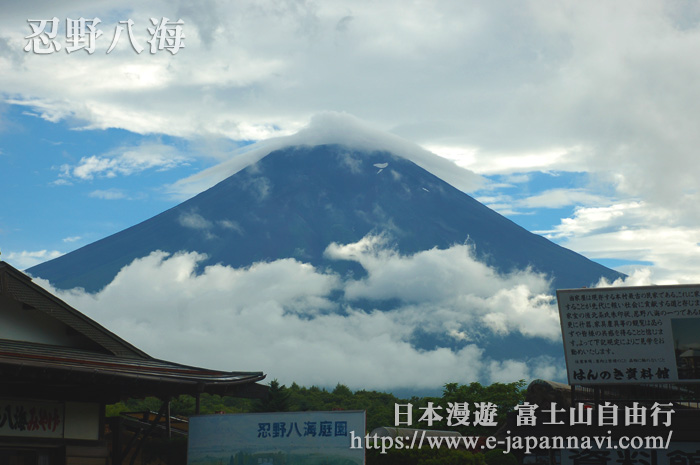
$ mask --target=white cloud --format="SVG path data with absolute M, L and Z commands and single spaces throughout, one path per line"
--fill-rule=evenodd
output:
M 213 222 L 207 219 L 194 211 L 182 212 L 178 218 L 178 222 L 181 226 L 203 232 L 206 239 L 212 239 L 216 237 L 213 231 L 215 227 L 236 231 L 238 234 L 243 235 L 244 231 L 238 222 L 230 220 L 220 220 Z
M 329 258 L 358 261 L 369 274 L 365 279 L 347 282 L 344 295 L 350 300 L 360 299 L 383 300 L 398 299 L 407 304 L 416 315 L 404 315 L 413 319 L 419 318 L 422 312 L 438 313 L 440 317 L 434 322 L 423 322 L 424 328 L 439 328 L 443 333 L 457 330 L 461 333 L 473 331 L 475 322 L 486 326 L 496 333 L 506 334 L 516 330 L 527 336 L 545 337 L 554 340 L 559 336 L 558 314 L 553 305 L 549 282 L 544 277 L 528 270 L 502 275 L 473 258 L 473 248 L 467 245 L 457 245 L 445 250 L 433 249 L 404 257 L 387 247 L 382 236 L 368 236 L 356 243 L 346 245 L 330 244 L 325 253 Z
M 497 382 L 506 383 L 521 379 L 542 379 L 549 380 L 566 379 L 566 368 L 550 357 L 542 356 L 526 362 L 512 360 L 500 361 L 491 361 L 486 367 L 492 382 Z
M 500 186 L 491 185 L 487 192 L 492 195 L 484 195 L 478 196 L 477 200 L 503 215 L 529 215 L 536 214 L 538 209 L 556 209 L 575 205 L 586 208 L 600 205 L 602 209 L 606 209 L 611 199 L 594 193 L 591 189 L 583 189 L 579 188 L 565 189 L 561 188 L 545 190 L 537 194 L 518 198 L 502 193 L 497 190 Z
M 519 207 L 530 208 L 559 208 L 571 205 L 580 205 L 582 204 L 587 206 L 606 203 L 608 199 L 585 190 L 581 189 L 552 189 L 518 200 L 515 205 Z
M 240 224 L 236 221 L 228 220 L 221 220 L 217 222 L 217 224 L 225 229 L 227 229 L 235 231 L 242 235 L 244 234 L 244 231 Z
M 5 256 L 3 255 L 2 259 L 6 261 L 13 266 L 19 269 L 26 269 L 41 263 L 61 256 L 63 253 L 58 251 L 41 250 L 37 251 L 30 251 L 10 252 Z
M 611 283 L 603 277 L 595 287 L 620 287 L 643 286 L 648 286 L 653 285 L 651 278 L 651 270 L 648 268 L 637 268 L 625 278 L 618 279 Z
M 194 211 L 180 213 L 178 219 L 178 223 L 183 227 L 199 231 L 202 233 L 204 238 L 208 240 L 216 239 L 218 236 L 213 231 L 215 224 Z M 216 222 L 221 226 L 227 229 L 231 229 L 226 226 L 224 222 Z
M 457 260 L 450 270 L 461 273 L 461 279 L 472 283 L 451 289 L 457 278 L 440 287 L 437 282 L 423 287 L 424 294 L 401 295 L 407 287 L 396 284 L 387 297 L 405 299 L 398 308 L 388 311 L 365 311 L 353 307 L 353 298 L 369 295 L 382 278 L 372 266 L 366 283 L 346 280 L 290 258 L 238 269 L 219 265 L 207 267 L 198 276 L 194 270 L 204 257 L 195 253 L 182 253 L 171 256 L 157 251 L 125 267 L 109 285 L 93 296 L 78 290 L 65 292 L 52 290 L 68 302 L 153 356 L 198 365 L 230 370 L 262 370 L 284 383 L 296 382 L 329 386 L 340 382 L 356 388 L 437 388 L 446 382 L 488 381 L 537 377 L 549 367 L 548 373 L 558 373 L 555 360 L 495 360 L 475 342 L 464 342 L 460 349 L 438 348 L 428 350 L 416 348 L 411 342 L 416 329 L 454 336 L 475 327 L 489 325 L 487 315 L 498 311 L 507 317 L 493 328 L 497 333 L 518 331 L 531 337 L 551 338 L 559 329 L 551 302 L 541 301 L 525 287 L 547 288 L 546 282 L 525 272 L 499 278 L 485 267 L 469 262 L 469 250 L 460 246 L 446 251 L 429 251 L 417 256 L 403 257 L 388 252 L 370 257 L 363 246 L 376 240 L 367 237 L 363 244 L 348 244 L 345 250 L 360 250 L 357 258 L 364 264 L 381 261 L 404 280 L 424 266 L 423 274 L 427 279 L 450 260 Z M 502 374 L 493 369 L 493 363 L 519 367 L 517 372 Z M 340 309 L 329 297 L 339 291 L 349 296 Z M 483 290 L 503 286 L 501 295 L 490 296 Z
M 122 191 L 118 189 L 99 189 L 93 191 L 88 194 L 89 197 L 102 199 L 109 200 L 115 200 L 122 199 L 126 198 L 126 194 Z
M 178 217 L 178 221 L 181 226 L 193 229 L 208 230 L 213 227 L 213 223 L 205 218 L 199 214 L 194 212 L 184 212 Z
M 491 175 L 495 174 L 512 175 L 536 171 L 549 171 L 553 170 L 568 171 L 586 170 L 588 166 L 580 162 L 590 153 L 585 153 L 581 147 L 561 148 L 549 148 L 534 152 L 520 150 L 512 152 L 481 153 L 473 147 L 449 146 L 438 146 L 426 145 L 427 149 L 441 156 L 454 161 L 457 165 L 483 175 Z
M 689 283 L 700 282 L 700 273 L 697 269 L 697 263 L 700 258 L 700 245 L 697 240 L 700 235 L 700 227 L 686 225 L 695 216 L 687 214 L 683 206 L 676 209 L 662 209 L 652 202 L 636 201 L 609 205 L 604 207 L 577 208 L 573 217 L 564 219 L 553 230 L 540 232 L 547 237 L 554 239 L 562 245 L 594 258 L 611 258 L 651 264 L 649 281 L 658 284 Z M 632 264 L 619 269 L 628 274 L 647 268 L 646 265 Z
M 59 178 L 49 183 L 49 185 L 54 186 L 68 186 L 73 185 L 73 183 L 64 178 Z
M 68 237 L 62 238 L 63 242 L 70 243 L 78 241 L 82 239 L 82 237 L 80 236 L 72 236 Z
M 552 231 L 536 231 L 550 238 L 566 238 L 587 236 L 594 232 L 605 231 L 612 229 L 627 229 L 629 224 L 636 225 L 645 217 L 645 213 L 651 213 L 643 202 L 629 202 L 600 207 L 580 207 L 576 209 L 573 218 L 564 218 Z M 656 212 L 657 220 L 659 214 L 665 216 L 667 212 Z
M 65 164 L 61 166 L 61 177 L 71 179 L 90 180 L 96 177 L 112 178 L 119 175 L 127 176 L 150 169 L 167 170 L 188 163 L 189 158 L 177 151 L 174 147 L 158 143 L 151 143 L 147 142 L 138 146 L 130 147 L 120 147 L 102 155 L 94 155 L 82 157 L 76 165 Z M 107 191 L 95 191 L 97 197 Z
M 234 152 L 229 160 L 177 182 L 169 187 L 172 194 L 186 198 L 199 193 L 261 159 L 273 151 L 290 146 L 313 146 L 325 144 L 338 144 L 352 149 L 372 151 L 386 151 L 405 158 L 413 162 L 457 188 L 466 192 L 476 190 L 485 184 L 485 180 L 468 170 L 458 167 L 453 163 L 432 153 L 409 141 L 386 132 L 380 131 L 351 115 L 337 112 L 324 112 L 314 116 L 308 125 L 293 135 L 266 140 L 252 145 L 243 147 Z M 348 155 L 343 161 L 350 171 L 355 173 L 358 168 L 357 161 Z M 266 194 L 266 186 L 258 186 L 262 197 Z

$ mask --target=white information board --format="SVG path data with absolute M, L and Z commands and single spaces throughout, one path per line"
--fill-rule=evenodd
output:
M 700 285 L 676 285 L 672 286 L 589 288 L 556 291 L 560 315 L 569 384 L 582 385 L 620 383 L 659 383 L 698 382 L 700 378 Z

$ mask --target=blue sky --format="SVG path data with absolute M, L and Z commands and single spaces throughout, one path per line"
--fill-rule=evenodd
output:
M 199 171 L 210 164 L 205 158 L 187 155 L 189 141 L 166 135 L 141 135 L 120 129 L 78 130 L 68 121 L 49 122 L 22 106 L 7 105 L 2 117 L 11 124 L 1 134 L 3 183 L 0 188 L 4 199 L 13 199 L 3 203 L 2 220 L 2 257 L 21 268 L 42 261 L 41 250 L 50 256 L 70 251 L 149 218 L 175 205 L 181 201 L 164 191 L 163 186 Z M 113 160 L 128 151 L 150 150 L 168 146 L 168 155 L 176 158 L 176 162 L 157 160 L 150 166 L 146 164 L 131 166 L 125 163 L 94 167 L 74 174 L 76 168 L 85 167 L 87 159 Z
M 72 250 L 144 220 L 184 200 L 244 158 L 247 146 L 297 134 L 319 115 L 351 115 L 366 127 L 434 152 L 455 169 L 439 168 L 466 192 L 522 226 L 590 258 L 631 275 L 626 284 L 700 283 L 700 201 L 699 180 L 700 6 L 692 2 L 659 0 L 600 2 L 526 0 L 522 2 L 438 0 L 434 2 L 310 0 L 204 0 L 195 7 L 185 0 L 117 3 L 111 0 L 39 2 L 3 2 L 0 28 L 0 244 L 2 259 L 22 269 Z M 560 367 L 544 359 L 530 364 L 516 360 L 485 360 L 478 344 L 460 353 L 409 352 L 397 321 L 375 321 L 378 315 L 358 317 L 357 333 L 347 334 L 343 325 L 329 318 L 320 329 L 363 345 L 375 327 L 386 328 L 385 359 L 370 367 L 358 363 L 354 372 L 366 387 L 390 385 L 370 376 L 389 373 L 398 353 L 412 353 L 414 365 L 441 372 L 447 381 L 499 380 L 503 369 L 514 377 L 555 376 Z M 182 257 L 150 257 L 139 263 L 110 291 L 96 297 L 69 295 L 63 297 L 150 353 L 179 361 L 229 368 L 214 342 L 208 356 L 189 358 L 197 350 L 178 350 L 179 341 L 152 337 L 156 328 L 103 311 L 124 304 L 115 288 L 151 303 L 150 288 L 139 289 L 138 275 L 166 284 L 196 265 L 196 250 Z M 554 338 L 555 333 L 534 333 L 520 312 L 541 312 L 549 329 L 554 317 L 540 296 L 547 283 L 526 274 L 492 282 L 505 288 L 513 307 L 499 317 L 488 313 L 493 300 L 481 295 L 485 320 L 497 331 L 519 331 L 527 336 Z M 93 54 L 82 48 L 68 53 L 67 19 L 100 20 Z M 179 24 L 183 47 L 151 50 L 152 29 L 166 18 Z M 287 367 L 265 351 L 239 367 L 284 374 Z M 337 284 L 331 276 L 308 274 L 310 302 Z M 329 354 L 326 379 L 311 371 L 300 383 L 342 381 Z M 56 37 L 31 38 L 35 26 L 56 17 Z M 141 53 L 131 48 L 125 29 L 113 50 L 106 54 L 118 29 L 132 19 L 134 40 Z M 459 380 L 448 375 L 463 366 L 480 366 Z M 448 306 L 476 290 L 443 297 Z M 217 287 L 191 279 L 192 291 Z M 280 275 L 294 264 L 272 263 Z M 281 301 L 255 303 L 277 309 L 285 304 Z M 233 299 L 223 290 L 215 290 L 222 303 Z M 217 333 L 208 336 L 225 344 L 227 335 Z M 467 337 L 457 328 L 448 328 L 452 337 Z M 404 267 L 412 257 L 390 258 Z M 304 343 L 289 334 L 288 346 Z M 212 328 L 194 327 L 200 337 Z M 158 308 L 170 308 L 165 294 Z M 173 293 L 190 289 L 183 282 Z

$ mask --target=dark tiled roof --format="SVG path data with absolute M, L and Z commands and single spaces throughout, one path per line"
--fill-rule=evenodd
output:
M 185 383 L 189 382 L 209 384 L 216 383 L 254 382 L 264 378 L 263 372 L 227 372 L 189 366 L 151 358 L 129 358 L 58 346 L 0 339 L 0 364 L 7 364 L 25 367 L 32 367 L 95 374 L 100 373 L 128 377 L 147 378 L 164 382 Z

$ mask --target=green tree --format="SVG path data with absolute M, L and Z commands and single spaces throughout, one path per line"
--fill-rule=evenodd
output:
M 521 380 L 513 383 L 495 383 L 485 386 L 477 382 L 473 382 L 467 385 L 460 385 L 456 383 L 449 383 L 444 386 L 442 398 L 436 403 L 444 408 L 448 408 L 449 403 L 469 403 L 470 411 L 474 411 L 474 404 L 485 403 L 491 403 L 497 405 L 497 413 L 495 419 L 499 425 L 505 422 L 507 413 L 513 411 L 515 406 L 523 402 L 525 397 L 525 381 Z M 479 426 L 459 426 L 454 429 L 465 435 L 486 435 L 493 434 L 493 427 Z
M 280 385 L 276 379 L 271 381 L 268 396 L 264 399 L 258 401 L 253 404 L 253 412 L 284 412 L 289 411 L 289 402 L 290 394 L 284 385 Z

